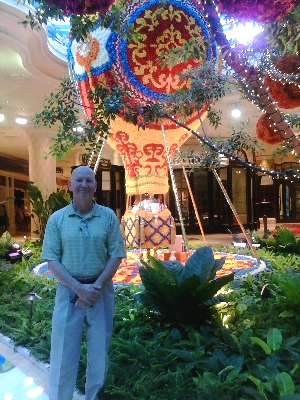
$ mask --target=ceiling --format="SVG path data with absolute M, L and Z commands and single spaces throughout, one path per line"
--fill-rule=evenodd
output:
M 28 159 L 27 140 L 27 134 L 36 129 L 30 121 L 25 127 L 15 124 L 15 118 L 19 116 L 31 119 L 36 112 L 40 111 L 44 98 L 58 87 L 61 78 L 68 74 L 67 66 L 56 58 L 48 51 L 45 31 L 33 31 L 29 28 L 25 28 L 19 23 L 24 19 L 24 15 L 19 9 L 0 2 L 0 113 L 5 114 L 5 119 L 0 125 L 0 153 Z
M 68 74 L 67 65 L 56 57 L 48 50 L 46 33 L 42 30 L 33 32 L 30 28 L 25 28 L 20 23 L 24 18 L 24 14 L 17 8 L 11 6 L 0 0 L 0 112 L 5 114 L 5 121 L 0 124 L 0 153 L 28 160 L 27 139 L 27 134 L 38 129 L 42 135 L 43 130 L 33 126 L 31 122 L 27 124 L 25 128 L 15 123 L 15 118 L 21 116 L 29 119 L 33 117 L 35 113 L 41 110 L 44 98 L 57 88 L 61 79 Z M 260 111 L 250 103 L 242 98 L 240 92 L 233 92 L 222 99 L 215 107 L 223 112 L 222 126 L 216 130 L 206 124 L 208 135 L 228 137 L 234 127 L 238 128 L 242 121 L 245 125 L 249 133 L 255 134 L 255 127 Z M 232 108 L 238 108 L 242 111 L 241 119 L 235 120 L 231 115 Z M 271 152 L 270 146 L 266 152 Z

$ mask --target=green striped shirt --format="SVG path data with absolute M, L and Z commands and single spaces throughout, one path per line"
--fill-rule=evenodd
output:
M 124 241 L 121 235 L 119 221 L 114 212 L 109 208 L 95 204 L 90 212 L 83 216 L 76 212 L 72 203 L 52 214 L 49 219 L 47 224 L 43 243 L 42 258 L 45 261 L 56 261 L 62 264 L 73 277 L 97 277 L 103 270 L 107 262 L 111 258 L 125 258 L 126 254 L 124 246 Z

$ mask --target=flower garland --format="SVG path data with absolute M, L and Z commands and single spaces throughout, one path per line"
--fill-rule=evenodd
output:
M 272 96 L 278 103 L 280 107 L 289 109 L 290 108 L 300 107 L 300 92 L 299 83 L 289 83 L 286 78 L 284 81 L 280 81 L 268 75 L 265 80 L 265 84 L 267 85 Z M 298 74 L 300 66 L 300 57 L 296 54 L 292 54 L 281 57 L 276 64 L 277 68 L 282 72 L 288 74 Z M 285 77 L 285 75 L 282 76 Z
M 211 29 L 217 42 L 221 48 L 223 57 L 226 62 L 237 74 L 240 80 L 245 82 L 245 86 L 256 95 L 258 106 L 267 114 L 269 119 L 284 141 L 288 140 L 294 151 L 294 155 L 300 155 L 300 141 L 295 135 L 293 131 L 285 120 L 283 115 L 270 95 L 267 88 L 264 84 L 263 80 L 260 76 L 259 71 L 254 67 L 247 65 L 246 61 L 233 49 L 231 47 L 224 33 L 220 20 L 220 16 L 214 4 L 213 0 L 205 0 L 204 5 Z
M 274 1 L 266 0 L 220 0 L 217 2 L 220 12 L 234 18 L 241 20 L 253 20 L 262 23 L 268 23 L 280 20 L 290 12 L 294 8 L 296 1 L 294 0 L 272 0 Z

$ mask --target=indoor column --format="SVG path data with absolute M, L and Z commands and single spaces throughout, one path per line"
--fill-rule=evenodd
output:
M 51 193 L 56 191 L 56 159 L 51 155 L 49 153 L 52 142 L 51 134 L 47 131 L 34 129 L 27 133 L 28 138 L 29 162 L 29 178 L 42 192 L 44 199 L 48 198 Z

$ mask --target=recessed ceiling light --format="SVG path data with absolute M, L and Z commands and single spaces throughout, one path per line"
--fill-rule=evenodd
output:
M 231 112 L 232 117 L 237 119 L 240 118 L 241 114 L 241 112 L 238 108 L 234 108 Z
M 17 117 L 15 120 L 16 123 L 20 125 L 26 125 L 28 121 L 26 118 L 21 117 Z
M 5 115 L 2 113 L 0 113 L 0 122 L 3 122 L 5 119 Z

